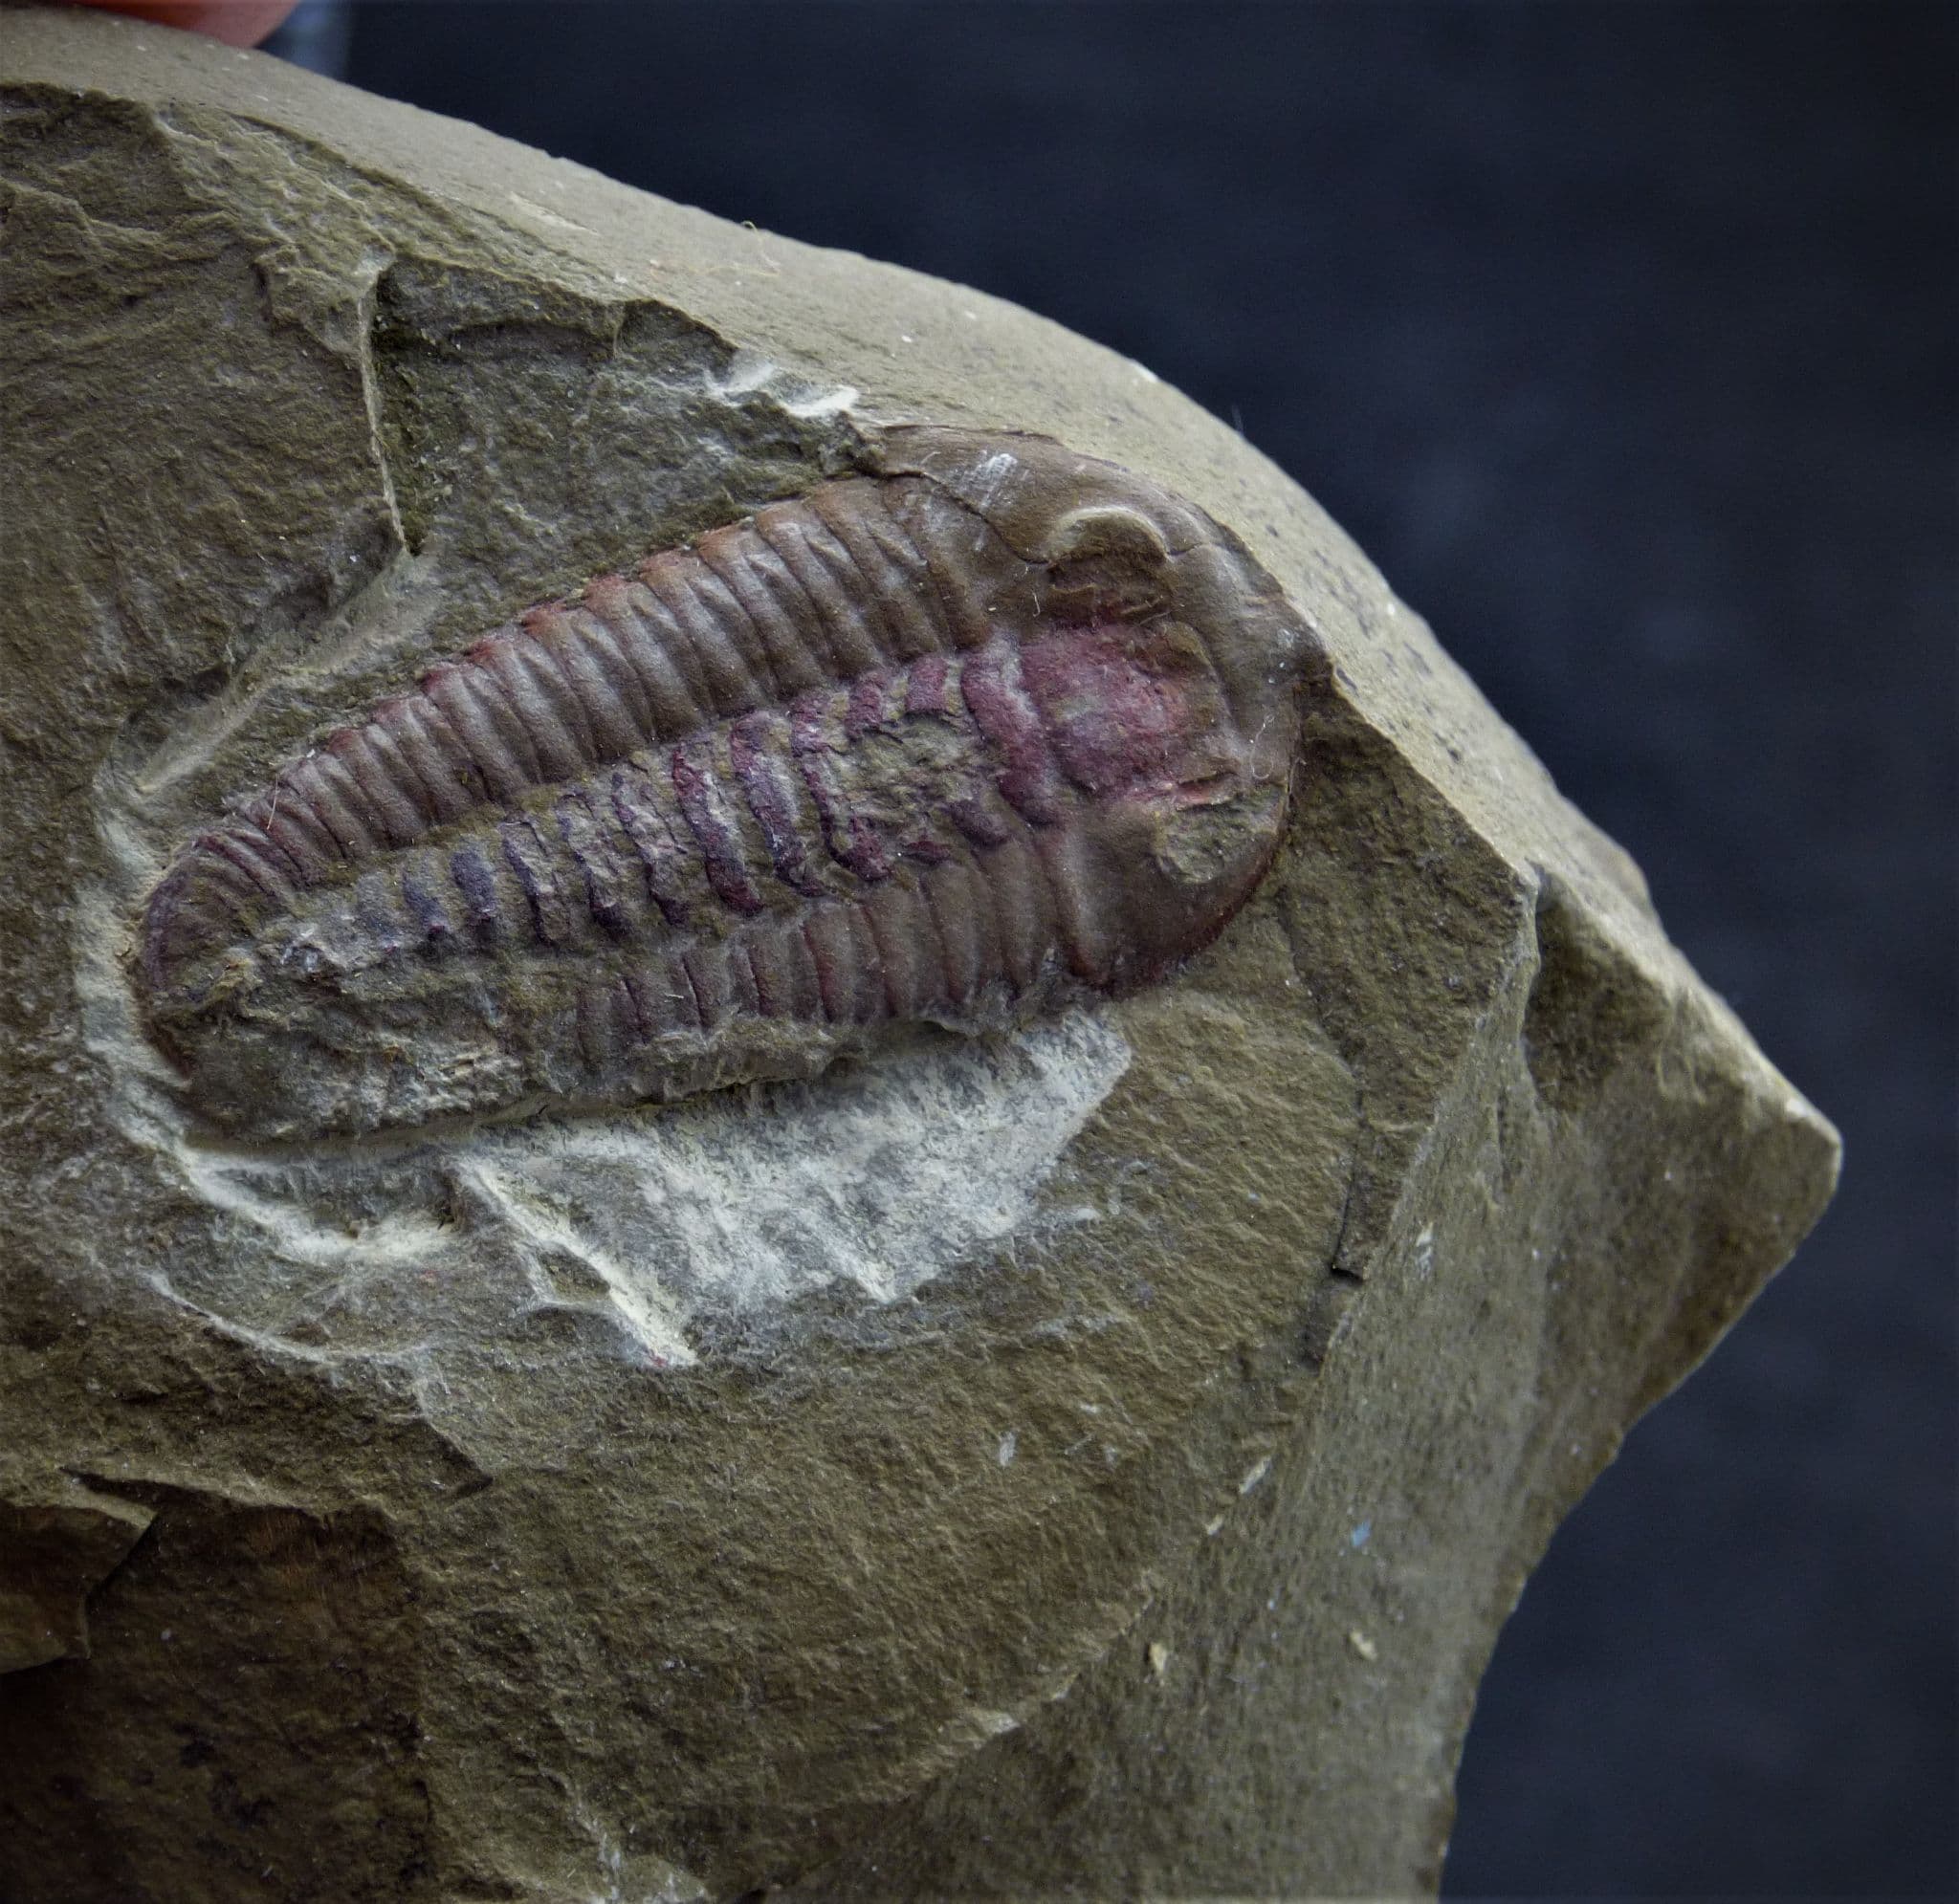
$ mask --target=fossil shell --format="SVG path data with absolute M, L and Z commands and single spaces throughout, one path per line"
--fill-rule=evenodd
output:
M 539 1102 L 628 1105 L 749 1080 L 806 1075 L 908 1019 L 979 1031 L 1151 981 L 1215 936 L 1259 881 L 1279 838 L 1296 733 L 1292 681 L 1307 637 L 1272 582 L 1217 523 L 1148 482 L 1040 439 L 917 428 L 888 433 L 878 473 L 834 480 L 522 615 L 336 732 L 183 850 L 148 899 L 132 965 L 146 1020 L 200 1116 L 231 1132 L 286 1139 L 507 1111 Z

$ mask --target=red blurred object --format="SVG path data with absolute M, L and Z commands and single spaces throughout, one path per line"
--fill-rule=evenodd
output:
M 250 47 L 259 44 L 296 9 L 298 0 L 74 0 L 74 4 L 93 6 L 158 24 L 200 33 L 231 46 Z

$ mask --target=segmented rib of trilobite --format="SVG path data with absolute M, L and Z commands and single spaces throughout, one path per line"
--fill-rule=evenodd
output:
M 184 849 L 148 899 L 133 970 L 146 1018 L 200 1116 L 227 1129 L 275 1138 L 377 1129 L 556 1100 L 580 1106 L 663 1101 L 737 1081 L 805 1075 L 906 1020 L 978 1031 L 1154 980 L 1218 933 L 1262 875 L 1280 833 L 1295 733 L 1292 684 L 1304 632 L 1269 580 L 1208 517 L 1140 479 L 1038 440 L 922 430 L 893 432 L 885 472 L 828 482 L 519 617 L 340 729 Z

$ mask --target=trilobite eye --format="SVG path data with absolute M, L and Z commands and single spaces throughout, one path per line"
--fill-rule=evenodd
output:
M 1167 542 L 1157 525 L 1140 511 L 1120 504 L 1088 505 L 1067 513 L 1058 519 L 1047 544 L 1047 560 L 1056 564 L 1095 556 L 1121 557 L 1142 569 L 1160 568 L 1170 559 Z
M 1169 602 L 1169 549 L 1159 529 L 1145 514 L 1118 505 L 1091 505 L 1071 511 L 1057 522 L 1047 543 L 1049 611 L 1073 621 L 1106 618 L 1138 619 L 1160 611 Z

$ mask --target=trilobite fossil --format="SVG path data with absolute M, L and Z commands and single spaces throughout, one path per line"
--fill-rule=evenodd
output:
M 832 480 L 518 617 L 324 739 L 183 850 L 148 898 L 131 965 L 145 1019 L 201 1117 L 229 1131 L 278 1140 L 507 1111 L 545 1099 L 588 1106 L 663 1101 L 734 1082 L 807 1075 L 907 1020 L 978 1032 L 1150 982 L 1214 937 L 1263 876 L 1282 826 L 1296 732 L 1293 681 L 1307 636 L 1274 583 L 1217 523 L 1152 483 L 1039 438 L 919 428 L 888 432 L 876 472 Z

